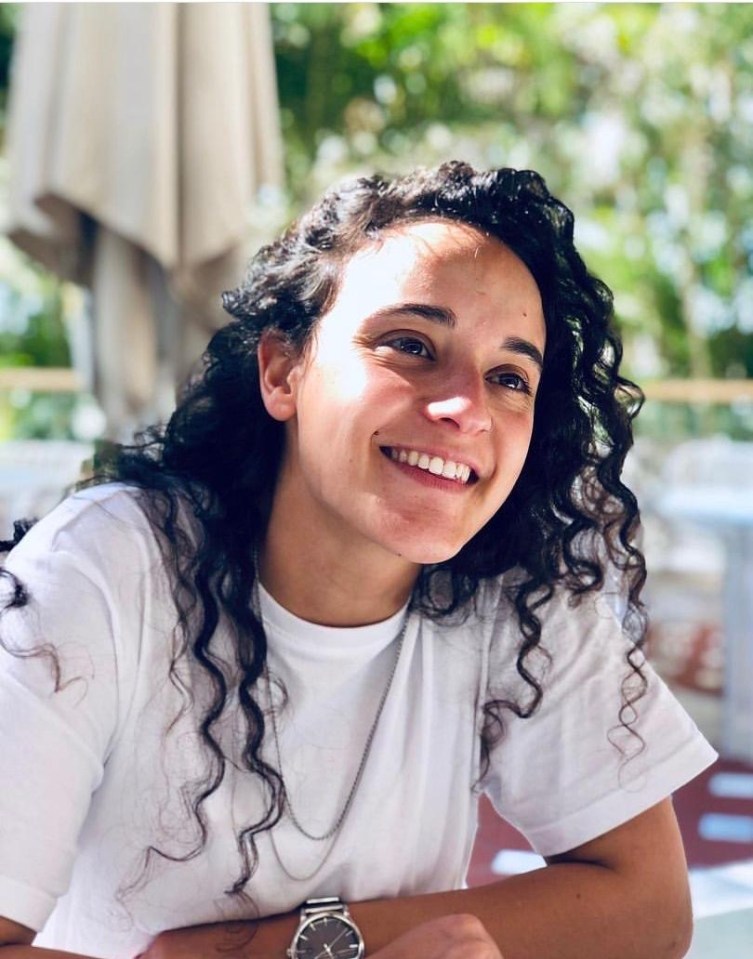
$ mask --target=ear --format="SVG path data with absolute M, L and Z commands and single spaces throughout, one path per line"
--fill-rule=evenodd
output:
M 291 419 L 296 411 L 296 394 L 294 388 L 301 359 L 286 340 L 279 334 L 272 332 L 265 332 L 262 337 L 257 350 L 261 396 L 266 409 L 270 416 L 281 422 Z

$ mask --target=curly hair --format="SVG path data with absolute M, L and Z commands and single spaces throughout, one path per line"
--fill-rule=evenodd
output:
M 526 662 L 542 637 L 541 612 L 558 587 L 568 590 L 573 602 L 603 586 L 609 565 L 621 572 L 626 602 L 624 629 L 633 641 L 618 719 L 628 730 L 634 717 L 633 705 L 646 689 L 637 654 L 645 635 L 645 620 L 640 594 L 645 578 L 645 560 L 634 542 L 639 519 L 636 499 L 619 478 L 632 439 L 631 423 L 643 400 L 639 388 L 618 374 L 623 349 L 614 326 L 612 295 L 605 285 L 589 273 L 573 243 L 573 216 L 535 172 L 508 169 L 480 172 L 459 161 L 389 180 L 378 175 L 357 179 L 326 194 L 310 211 L 252 259 L 244 285 L 223 295 L 224 308 L 235 319 L 215 334 L 206 350 L 202 371 L 187 388 L 167 426 L 147 431 L 134 446 L 118 447 L 109 463 L 103 463 L 95 482 L 114 479 L 135 485 L 154 527 L 172 580 L 178 614 L 173 663 L 188 653 L 202 665 L 214 689 L 214 701 L 200 728 L 212 757 L 212 770 L 197 787 L 193 806 L 203 841 L 188 856 L 198 855 L 207 835 L 202 804 L 224 778 L 226 759 L 213 732 L 235 681 L 248 732 L 242 762 L 263 781 L 269 799 L 264 816 L 237 835 L 243 871 L 229 892 L 240 893 L 257 865 L 255 836 L 277 823 L 284 809 L 285 793 L 279 773 L 260 758 L 266 722 L 253 693 L 265 667 L 267 649 L 264 631 L 249 602 L 256 574 L 252 548 L 263 539 L 284 449 L 284 425 L 269 417 L 261 400 L 256 354 L 262 335 L 272 331 L 296 351 L 305 350 L 318 321 L 336 299 L 344 265 L 358 250 L 405 223 L 437 219 L 461 222 L 501 241 L 527 265 L 541 293 L 547 336 L 546 361 L 537 397 L 531 444 L 523 470 L 511 494 L 488 523 L 452 558 L 421 570 L 411 599 L 412 607 L 435 620 L 469 609 L 483 582 L 514 570 L 504 589 L 518 619 L 520 635 L 516 669 L 531 692 L 525 703 L 496 699 L 485 703 L 481 743 L 482 769 L 488 766 L 490 749 L 502 734 L 505 709 L 525 718 L 535 713 L 544 692 Z M 212 656 L 212 643 L 222 620 L 235 629 L 239 684 Z M 187 500 L 196 520 L 194 536 L 181 527 L 178 510 Z

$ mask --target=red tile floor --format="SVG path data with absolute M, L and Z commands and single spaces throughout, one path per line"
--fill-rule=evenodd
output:
M 713 814 L 743 817 L 753 825 L 753 799 L 716 796 L 709 789 L 710 780 L 720 773 L 747 773 L 753 776 L 753 766 L 727 759 L 722 756 L 712 767 L 676 793 L 674 798 L 675 808 L 684 838 L 689 867 L 706 867 L 753 859 L 753 837 L 741 839 L 703 838 L 699 829 L 700 818 Z M 686 689 L 712 697 L 721 695 L 722 671 L 721 630 L 708 624 L 674 623 L 655 628 L 649 639 L 649 655 L 664 678 L 680 692 Z M 527 841 L 514 829 L 498 817 L 489 803 L 484 799 L 481 804 L 479 828 L 468 878 L 469 885 L 479 885 L 499 878 L 492 870 L 492 863 L 499 850 L 530 850 Z

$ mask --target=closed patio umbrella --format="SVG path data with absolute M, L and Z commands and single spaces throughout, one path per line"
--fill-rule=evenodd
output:
M 282 176 L 279 118 L 268 6 L 261 3 L 57 4 L 28 4 L 22 10 L 11 81 L 7 146 L 11 177 L 7 232 L 14 243 L 55 273 L 91 289 L 95 354 L 95 389 L 108 417 L 108 433 L 116 438 L 170 411 L 175 383 L 180 383 L 221 320 L 219 292 L 238 281 L 248 254 L 249 214 L 261 184 L 280 185 Z

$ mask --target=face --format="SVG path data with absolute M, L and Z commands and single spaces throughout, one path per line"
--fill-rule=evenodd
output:
M 532 433 L 535 399 L 545 347 L 545 325 L 538 287 L 522 261 L 498 241 L 461 224 L 432 221 L 398 227 L 358 253 L 344 267 L 339 293 L 329 312 L 322 316 L 304 356 L 286 359 L 279 348 L 269 346 L 261 359 L 262 389 L 268 412 L 286 423 L 286 449 L 277 491 L 288 521 L 298 523 L 302 536 L 330 537 L 344 553 L 366 547 L 421 564 L 442 562 L 457 553 L 503 504 L 523 467 Z

